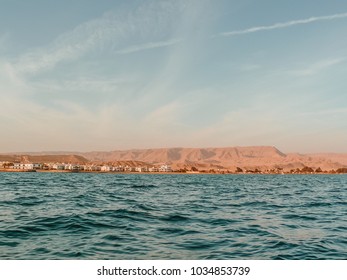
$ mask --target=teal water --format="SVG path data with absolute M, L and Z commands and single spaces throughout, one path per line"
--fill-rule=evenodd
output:
M 347 259 L 347 175 L 216 175 L 108 174 L 36 173 L 0 173 L 0 259 Z

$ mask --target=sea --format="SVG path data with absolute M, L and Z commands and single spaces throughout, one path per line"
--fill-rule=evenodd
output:
M 217 260 L 232 259 L 261 260 L 290 259 L 347 259 L 347 175 L 258 175 L 244 174 L 240 175 L 184 174 L 109 174 L 87 173 L 24 173 L 0 173 L 0 259 L 30 259 L 49 260 L 90 259 L 99 260 L 110 259 L 125 260 L 162 259 L 197 260 L 210 259 Z

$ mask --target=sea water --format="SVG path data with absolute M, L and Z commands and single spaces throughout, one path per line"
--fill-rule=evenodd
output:
M 66 173 L 0 173 L 0 259 L 347 259 L 347 175 L 234 175 L 170 174 L 124 174 Z

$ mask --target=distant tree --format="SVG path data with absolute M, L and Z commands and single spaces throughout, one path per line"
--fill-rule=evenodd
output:
M 197 168 L 193 166 L 192 168 L 191 166 L 191 171 L 194 171 L 195 172 L 199 170 Z
M 302 168 L 301 171 L 302 172 L 307 173 L 311 173 L 315 171 L 310 167 L 306 166 Z
M 317 173 L 321 173 L 322 171 L 323 170 L 319 167 L 314 171 Z
M 14 166 L 14 163 L 10 162 L 5 163 L 3 164 L 4 168 L 10 168 Z
M 243 170 L 239 167 L 237 167 L 236 170 L 236 172 L 241 173 L 239 172 L 243 172 Z

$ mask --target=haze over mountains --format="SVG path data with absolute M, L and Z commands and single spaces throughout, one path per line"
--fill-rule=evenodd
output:
M 286 171 L 307 166 L 314 168 L 320 168 L 327 171 L 340 168 L 347 166 L 347 154 L 306 154 L 290 153 L 286 154 L 271 146 L 256 146 L 252 147 L 235 147 L 213 148 L 172 148 L 150 149 L 140 149 L 99 152 L 73 153 L 75 155 L 62 155 L 58 152 L 29 153 L 24 159 L 34 161 L 49 161 L 83 163 L 89 161 L 101 163 L 112 162 L 145 162 L 151 164 L 169 164 L 175 169 L 196 167 L 200 169 L 226 169 L 233 170 L 238 167 L 243 168 L 264 170 L 268 169 L 281 168 Z M 0 161 L 14 156 L 10 156 L 0 155 Z M 24 157 L 17 155 L 17 160 Z

